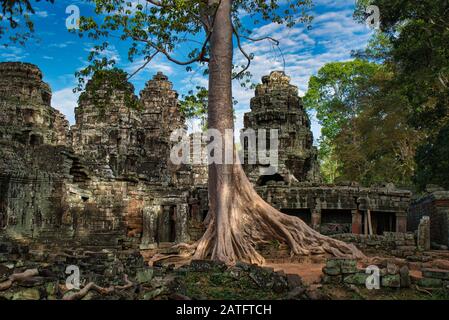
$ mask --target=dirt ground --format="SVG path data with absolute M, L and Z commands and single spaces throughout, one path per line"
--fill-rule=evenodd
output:
M 300 276 L 306 284 L 311 285 L 309 284 L 319 283 L 322 272 L 322 268 L 324 267 L 324 263 L 270 263 L 265 266 L 269 267 L 274 268 L 275 271 L 283 271 L 287 274 L 296 274 Z

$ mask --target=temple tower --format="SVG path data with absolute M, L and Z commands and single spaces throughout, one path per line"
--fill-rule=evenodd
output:
M 290 83 L 290 78 L 281 71 L 274 71 L 262 78 L 262 83 L 256 86 L 255 96 L 251 100 L 250 105 L 251 111 L 244 115 L 244 129 L 253 129 L 257 132 L 264 128 L 269 136 L 270 129 L 278 129 L 278 169 L 276 173 L 264 175 L 262 170 L 265 166 L 259 163 L 245 165 L 245 170 L 251 181 L 258 185 L 264 185 L 271 181 L 280 183 L 317 182 L 321 181 L 317 156 L 317 148 L 313 146 L 313 137 L 309 118 L 303 106 L 302 101 L 298 94 L 298 88 Z

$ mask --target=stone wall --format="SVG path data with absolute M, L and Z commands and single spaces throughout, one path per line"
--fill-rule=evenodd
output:
M 417 230 L 420 222 L 424 216 L 428 216 L 430 219 L 430 237 L 432 242 L 436 245 L 440 245 L 449 246 L 449 191 L 440 190 L 431 192 L 414 201 L 411 206 L 408 220 L 409 230 Z
M 382 251 L 397 257 L 405 258 L 416 255 L 418 249 L 415 237 L 413 233 L 404 233 L 386 232 L 382 235 L 370 235 L 348 234 L 333 235 L 332 237 L 349 243 L 353 243 L 364 252 L 377 252 Z
M 367 272 L 367 268 L 358 268 L 356 260 L 337 258 L 327 259 L 326 265 L 323 269 L 323 275 L 322 282 L 328 284 L 340 284 L 360 286 L 366 287 L 368 282 L 369 285 L 373 285 L 372 289 L 376 289 L 375 285 L 378 285 L 377 289 L 384 288 L 407 288 L 411 286 L 412 281 L 408 267 L 404 266 L 400 267 L 394 264 L 377 265 L 379 278 L 375 281 L 373 278 L 375 274 L 372 269 Z
M 177 128 L 184 128 L 184 119 L 179 111 L 177 96 L 166 76 L 160 73 L 148 82 L 140 94 L 140 99 L 129 93 L 134 90 L 131 84 L 126 84 L 122 90 L 113 90 L 106 100 L 110 84 L 107 80 L 94 90 L 88 83 L 76 109 L 76 123 L 69 132 L 67 122 L 61 114 L 50 106 L 51 91 L 48 85 L 42 82 L 42 74 L 35 65 L 21 63 L 0 63 L 0 191 L 0 235 L 28 242 L 32 245 L 62 246 L 77 245 L 96 248 L 121 247 L 153 247 L 164 242 L 185 242 L 190 240 L 190 227 L 194 238 L 198 238 L 198 229 L 190 223 L 191 207 L 197 207 L 204 211 L 204 197 L 192 187 L 192 182 L 201 178 L 188 166 L 173 166 L 169 163 L 170 133 Z M 135 101 L 137 108 L 129 108 L 129 99 Z

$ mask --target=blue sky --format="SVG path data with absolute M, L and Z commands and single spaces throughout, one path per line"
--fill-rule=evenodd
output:
M 306 91 L 309 78 L 314 74 L 327 62 L 349 60 L 351 51 L 364 47 L 372 32 L 367 26 L 355 23 L 352 17 L 355 0 L 314 0 L 315 7 L 312 12 L 314 19 L 311 30 L 306 30 L 302 24 L 290 29 L 271 23 L 257 26 L 252 36 L 271 36 L 279 40 L 285 61 L 285 71 L 292 79 L 292 83 L 298 86 L 301 94 Z M 33 19 L 36 31 L 36 41 L 28 43 L 23 47 L 17 45 L 6 48 L 0 48 L 0 61 L 22 61 L 37 64 L 43 72 L 45 81 L 49 83 L 53 91 L 52 106 L 64 113 L 69 121 L 73 124 L 77 97 L 72 91 L 77 83 L 73 73 L 87 65 L 87 56 L 93 44 L 88 38 L 80 39 L 77 35 L 69 33 L 65 25 L 65 20 L 70 15 L 65 12 L 67 7 L 72 4 L 79 6 L 82 16 L 92 13 L 92 5 L 79 1 L 56 0 L 54 5 L 43 2 L 36 5 L 36 13 Z M 198 72 L 186 73 L 185 68 L 170 63 L 161 56 L 155 60 L 131 80 L 136 89 L 136 95 L 143 88 L 145 83 L 158 71 L 163 71 L 174 84 L 174 88 L 182 94 L 198 85 L 207 86 L 207 79 Z M 283 70 L 283 60 L 269 42 L 244 42 L 243 45 L 247 52 L 256 54 L 250 69 L 254 77 L 253 80 L 259 82 L 262 76 L 274 70 Z M 112 38 L 106 54 L 110 57 L 115 57 L 118 66 L 129 72 L 135 71 L 141 64 L 138 60 L 131 64 L 127 59 L 126 45 Z M 235 83 L 233 95 L 238 101 L 236 108 L 236 129 L 242 128 L 243 114 L 249 110 L 249 101 L 253 94 L 252 90 L 245 90 Z M 320 134 L 320 126 L 312 114 L 312 127 L 316 140 Z M 236 49 L 235 62 L 244 61 Z M 188 125 L 195 127 L 196 122 L 192 121 Z

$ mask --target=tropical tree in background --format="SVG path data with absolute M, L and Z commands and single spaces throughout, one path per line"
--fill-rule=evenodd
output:
M 421 135 L 409 125 L 408 120 L 410 109 L 407 98 L 401 93 L 402 87 L 394 81 L 394 72 L 388 63 L 378 64 L 364 60 L 356 59 L 348 62 L 329 63 L 322 67 L 316 76 L 311 77 L 305 99 L 306 108 L 316 108 L 318 118 L 322 126 L 322 137 L 320 143 L 320 157 L 323 165 L 322 172 L 328 182 L 348 181 L 358 181 L 365 185 L 392 182 L 404 186 L 410 186 L 415 167 L 414 158 L 416 145 Z M 366 51 L 380 58 L 382 52 L 386 52 L 370 45 Z M 378 40 L 370 42 L 378 45 Z
M 399 84 L 401 95 L 406 97 L 410 112 L 408 118 L 410 124 L 423 135 L 423 139 L 418 148 L 416 159 L 417 170 L 415 180 L 420 189 L 424 189 L 426 184 L 442 184 L 448 187 L 449 175 L 449 163 L 440 158 L 444 155 L 439 150 L 445 150 L 449 142 L 449 136 L 444 135 L 449 124 L 449 23 L 447 18 L 449 14 L 449 1 L 419 0 L 359 0 L 355 16 L 360 22 L 364 24 L 364 8 L 370 4 L 378 6 L 381 14 L 380 29 L 384 43 L 388 43 L 388 47 L 384 45 L 384 59 L 395 68 L 394 81 Z M 369 56 L 374 57 L 369 52 L 365 52 Z

